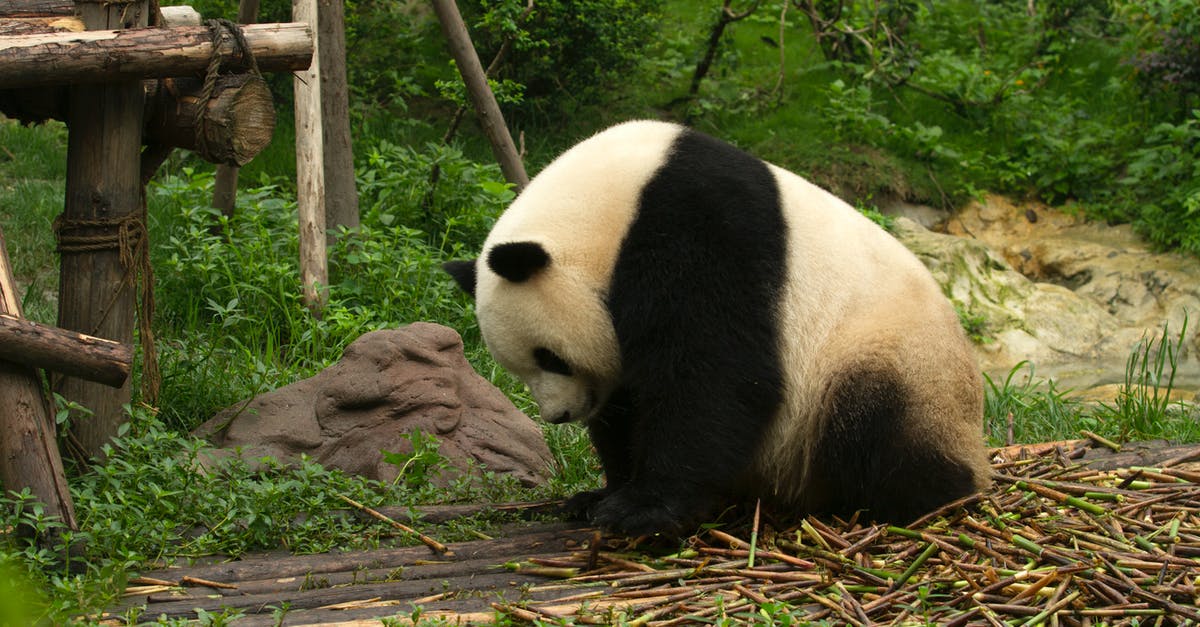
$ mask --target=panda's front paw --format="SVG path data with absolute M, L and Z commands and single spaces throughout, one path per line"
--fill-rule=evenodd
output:
M 612 492 L 608 487 L 595 490 L 591 490 L 580 492 L 567 499 L 560 509 L 561 515 L 570 520 L 576 520 L 591 521 L 593 517 L 593 511 L 597 503 Z
M 593 506 L 591 519 L 593 523 L 612 531 L 634 537 L 658 534 L 681 536 L 693 513 L 668 499 L 627 488 L 622 488 L 606 496 Z

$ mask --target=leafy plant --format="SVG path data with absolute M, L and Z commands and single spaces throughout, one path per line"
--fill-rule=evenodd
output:
M 426 434 L 419 429 L 403 436 L 411 445 L 412 451 L 405 453 L 383 451 L 383 460 L 399 469 L 396 482 L 401 483 L 410 489 L 418 489 L 439 479 L 443 472 L 450 464 L 439 452 L 440 442 L 436 435 Z

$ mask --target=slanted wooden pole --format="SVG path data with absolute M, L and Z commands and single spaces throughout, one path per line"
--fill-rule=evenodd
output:
M 34 368 L 0 359 L 0 482 L 5 490 L 20 491 L 27 487 L 38 500 L 44 504 L 48 515 L 57 517 L 71 530 L 77 529 L 73 505 L 59 452 L 52 415 L 37 372 Z M 2 232 L 0 230 L 0 314 L 20 317 L 21 310 Z
M 134 341 L 136 260 L 138 247 L 146 245 L 143 190 L 140 178 L 144 89 L 139 79 L 71 87 L 68 118 L 68 146 L 65 208 L 56 225 L 60 239 L 60 276 L 59 327 L 132 345 Z M 125 420 L 125 408 L 132 400 L 128 381 L 119 390 L 74 377 L 64 377 L 56 388 L 65 397 L 93 411 L 92 416 L 75 420 L 70 428 L 84 455 L 97 457 Z M 148 1 L 115 1 L 104 3 L 78 1 L 76 8 L 88 29 L 121 29 L 145 26 L 149 15 Z
M 468 31 L 454 0 L 433 0 L 432 3 L 450 47 L 452 53 L 465 84 L 468 96 L 505 177 L 519 192 L 528 182 L 528 177 L 497 102 L 488 84 L 486 75 L 470 38 Z
M 304 304 L 316 315 L 320 315 L 326 302 L 328 278 L 326 247 L 326 184 L 323 163 L 324 148 L 320 86 L 322 77 L 321 48 L 322 42 L 314 36 L 312 61 L 307 70 L 294 74 L 298 209 L 299 217 L 299 260 Z M 318 0 L 293 0 L 293 20 L 313 25 L 313 32 L 318 21 Z

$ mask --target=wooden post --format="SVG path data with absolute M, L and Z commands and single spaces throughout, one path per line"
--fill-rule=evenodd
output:
M 320 41 L 319 49 L 321 114 L 323 141 L 323 163 L 325 174 L 326 208 L 326 223 L 327 233 L 340 226 L 354 228 L 359 225 L 359 212 L 354 171 L 354 159 L 352 149 L 349 116 L 344 7 L 344 0 L 319 0 L 317 23 L 314 38 Z
M 239 170 L 238 166 L 219 164 L 216 168 L 212 206 L 220 211 L 227 217 L 232 217 L 235 209 Z M 256 22 L 260 3 L 259 0 L 240 0 L 237 20 L 239 24 L 251 24 Z
M 20 491 L 27 486 L 36 498 L 45 505 L 47 515 L 60 518 L 68 529 L 77 530 L 74 510 L 58 448 L 53 420 L 37 371 L 32 368 L 0 360 L 0 481 L 6 490 Z M 20 317 L 21 311 L 2 231 L 0 231 L 0 313 Z
M 73 86 L 70 91 L 68 119 L 68 147 L 65 208 L 58 225 L 60 235 L 109 238 L 110 247 L 96 251 L 85 245 L 61 249 L 59 327 L 132 345 L 134 339 L 135 279 L 136 271 L 131 252 L 120 247 L 145 245 L 143 188 L 140 179 L 144 90 L 139 79 L 104 84 Z M 132 400 L 128 381 L 118 390 L 73 377 L 64 377 L 57 388 L 63 396 L 90 409 L 94 415 L 75 421 L 70 428 L 85 455 L 99 457 L 103 448 L 125 420 L 125 408 Z M 77 1 L 78 12 L 89 30 L 145 27 L 149 14 L 147 1 L 130 2 L 118 0 L 104 3 Z
M 326 194 L 323 161 L 324 150 L 320 86 L 322 73 L 322 66 L 320 50 L 323 44 L 318 37 L 314 37 L 312 62 L 306 71 L 294 73 L 298 201 L 299 223 L 299 260 L 304 303 L 316 315 L 320 315 L 326 301 L 328 278 L 325 229 L 326 221 Z M 308 23 L 315 33 L 318 20 L 318 0 L 293 0 L 293 20 Z
M 487 78 L 471 41 L 468 31 L 454 0 L 433 0 L 433 5 L 451 49 L 452 54 L 465 83 L 468 96 L 506 179 L 519 191 L 528 183 L 528 177 L 493 93 L 488 85 Z

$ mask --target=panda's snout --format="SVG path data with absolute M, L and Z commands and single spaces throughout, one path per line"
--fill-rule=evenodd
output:
M 572 416 L 570 411 L 566 410 L 550 418 L 549 421 L 553 424 L 564 424 L 570 421 Z

